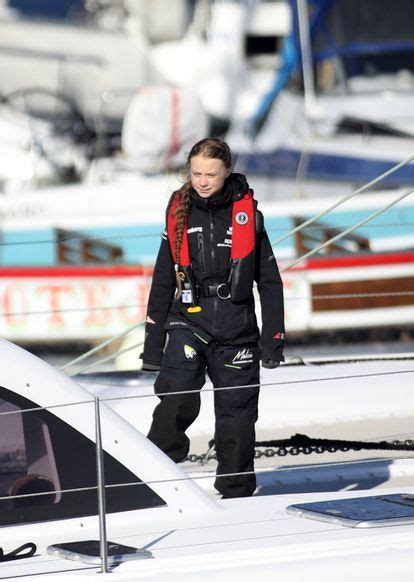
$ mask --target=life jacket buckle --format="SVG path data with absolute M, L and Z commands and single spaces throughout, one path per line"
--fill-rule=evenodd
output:
M 227 283 L 220 283 L 217 287 L 216 292 L 217 296 L 222 300 L 226 300 L 230 299 L 230 291 L 228 286 Z

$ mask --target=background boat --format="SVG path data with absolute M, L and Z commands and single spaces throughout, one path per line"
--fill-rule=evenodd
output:
M 151 3 L 126 1 L 115 6 L 102 2 L 87 3 L 72 21 L 32 20 L 10 17 L 1 21 L 3 43 L 0 52 L 3 73 L 0 85 L 4 100 L 30 114 L 51 118 L 58 125 L 72 123 L 75 132 L 90 142 L 89 159 L 119 153 L 134 157 L 133 171 L 159 173 L 182 166 L 186 150 L 198 134 L 224 134 L 236 153 L 236 168 L 249 174 L 264 199 L 338 194 L 338 187 L 354 187 L 385 171 L 412 153 L 412 40 L 406 24 L 411 8 L 409 0 L 401 0 L 392 12 L 383 4 L 367 0 L 357 3 L 308 1 L 264 2 L 197 2 L 192 12 L 183 0 L 168 4 L 168 9 L 156 28 L 154 15 L 160 15 L 162 0 Z M 383 181 L 381 188 L 411 184 L 414 176 L 411 163 Z M 37 79 L 35 87 L 26 81 L 28 66 Z M 157 131 L 160 119 L 164 125 L 164 136 Z M 186 134 L 196 124 L 199 133 Z M 183 120 L 191 109 L 191 119 Z M 143 139 L 146 148 L 138 147 Z
M 401 0 L 391 7 L 390 3 L 365 0 L 358 2 L 325 2 L 317 0 L 291 1 L 292 27 L 284 42 L 281 67 L 276 72 L 273 84 L 250 117 L 242 117 L 231 124 L 227 137 L 237 154 L 237 166 L 248 174 L 260 177 L 261 190 L 270 198 L 296 195 L 300 197 L 337 193 L 340 185 L 358 186 L 412 153 L 413 128 L 410 104 L 413 92 L 413 40 L 406 18 L 413 8 L 409 1 Z M 384 180 L 381 187 L 411 184 L 413 180 L 413 165 Z
M 142 319 L 150 278 L 164 224 L 163 217 L 168 197 L 185 179 L 182 166 L 188 146 L 211 129 L 226 131 L 228 138 L 243 130 L 236 146 L 236 168 L 243 168 L 243 143 L 259 161 L 249 168 L 249 179 L 266 217 L 266 224 L 285 281 L 288 331 L 291 338 L 348 330 L 392 329 L 394 323 L 409 335 L 412 324 L 412 293 L 413 203 L 410 194 L 391 207 L 396 198 L 405 192 L 399 188 L 389 189 L 389 184 L 411 183 L 410 136 L 395 134 L 411 124 L 407 107 L 412 88 L 393 83 L 401 77 L 400 68 L 410 66 L 411 44 L 399 15 L 394 15 L 392 37 L 371 47 L 368 36 L 383 26 L 384 10 L 372 11 L 368 0 L 354 9 L 369 17 L 367 32 L 356 48 L 349 39 L 340 43 L 339 31 L 349 32 L 353 20 L 341 19 L 343 4 L 298 3 L 310 13 L 311 43 L 298 34 L 300 11 L 286 3 L 211 3 L 198 3 L 187 22 L 177 6 L 175 26 L 139 29 L 130 24 L 149 20 L 142 3 L 115 14 L 106 3 L 89 4 L 82 20 L 70 22 L 9 17 L 3 23 L 5 34 L 0 60 L 4 65 L 2 92 L 6 93 L 4 147 L 15 163 L 5 163 L 0 210 L 2 229 L 0 252 L 3 313 L 1 324 L 4 337 L 29 342 L 99 341 L 122 331 L 122 325 Z M 327 208 L 327 200 L 319 179 L 329 166 L 322 162 L 316 182 L 305 172 L 307 186 L 316 185 L 312 198 L 275 187 L 277 177 L 259 169 L 260 164 L 276 164 L 280 151 L 261 141 L 267 133 L 274 140 L 282 139 L 284 172 L 290 168 L 289 140 L 305 143 L 294 116 L 299 113 L 314 135 L 320 135 L 330 156 L 341 151 L 356 172 L 355 150 L 371 159 L 367 142 L 355 142 L 356 124 L 349 135 L 342 134 L 343 124 L 357 110 L 378 130 L 381 115 L 398 112 L 403 118 L 389 117 L 393 131 L 381 136 L 382 163 L 367 166 L 370 181 L 393 162 L 383 154 L 389 146 L 405 160 L 404 165 L 358 196 L 354 196 L 299 232 L 290 232 Z M 254 138 L 244 130 L 277 68 L 279 85 L 288 65 L 290 77 L 264 117 Z M 292 268 L 290 263 L 389 204 L 387 211 L 356 229 L 353 233 Z M 312 48 L 318 75 L 315 93 L 309 93 L 306 64 Z M 118 67 L 115 61 L 131 50 L 145 64 L 132 63 L 135 72 Z M 32 91 L 25 75 L 30 61 L 41 87 Z M 301 70 L 305 93 L 294 91 L 292 84 Z M 328 51 L 325 33 L 332 25 L 337 33 Z M 322 70 L 331 70 L 330 84 L 322 84 Z M 378 69 L 368 79 L 364 67 L 374 63 Z M 338 75 L 337 59 L 348 75 L 347 82 Z M 349 180 L 342 185 L 341 195 L 351 192 Z M 272 123 L 272 115 L 281 115 L 284 125 Z M 271 38 L 271 51 L 263 53 L 267 38 Z M 299 185 L 298 177 L 284 176 L 292 184 Z M 293 43 L 295 60 L 286 62 Z M 51 38 L 56 38 L 53 55 L 49 50 Z M 103 69 L 95 60 L 110 59 Z M 392 82 L 395 92 L 390 95 L 387 84 Z M 64 131 L 78 128 L 70 138 Z M 402 47 L 396 42 L 399 33 L 404 41 Z M 208 77 L 214 92 L 202 81 Z M 204 74 L 192 66 L 198 62 Z
M 152 193 L 141 197 L 132 192 L 116 195 L 116 189 L 109 185 L 89 189 L 87 200 L 80 186 L 69 186 L 53 191 L 0 199 L 0 212 L 3 216 L 2 251 L 2 268 L 0 272 L 0 295 L 4 311 L 0 323 L 2 335 L 15 341 L 68 341 L 85 339 L 89 341 L 110 337 L 134 322 L 143 320 L 152 271 L 164 225 L 160 222 L 167 202 L 167 184 L 156 177 L 151 180 Z M 414 263 L 412 226 L 414 210 L 410 196 L 363 227 L 291 268 L 290 263 L 374 212 L 395 199 L 395 192 L 365 195 L 348 202 L 274 247 L 284 279 L 288 331 L 291 335 L 345 329 L 389 328 L 396 325 L 409 330 L 413 324 Z M 323 199 L 308 204 L 295 202 L 261 204 L 271 242 L 275 242 L 326 205 Z M 139 186 L 138 180 L 129 185 Z

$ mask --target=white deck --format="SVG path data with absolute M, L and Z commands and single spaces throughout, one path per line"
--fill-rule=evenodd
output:
M 387 580 L 394 572 L 394 579 L 410 581 L 414 564 L 414 527 L 406 525 L 388 528 L 356 529 L 290 516 L 285 511 L 286 505 L 312 500 L 335 498 L 339 494 L 318 494 L 229 500 L 218 502 L 224 510 L 207 519 L 185 520 L 181 523 L 166 520 L 162 526 L 143 512 L 137 512 L 126 521 L 108 519 L 108 537 L 113 541 L 150 550 L 154 559 L 122 563 L 112 571 L 111 580 L 182 580 L 183 575 L 192 580 L 249 580 L 256 572 L 260 580 L 271 580 L 283 575 L 283 580 L 299 580 L 306 572 L 307 580 L 329 580 L 328 575 L 339 581 L 347 580 L 349 576 L 363 580 Z M 26 580 L 31 580 L 32 576 L 26 578 L 28 572 L 35 575 L 32 580 L 42 579 L 38 574 L 59 574 L 59 580 L 65 580 L 64 572 L 78 575 L 82 572 L 87 580 L 98 571 L 96 567 L 54 557 L 45 553 L 45 548 L 40 545 L 38 555 L 28 560 L 2 565 L 2 574 L 7 567 L 7 576 L 21 576 Z M 49 531 L 47 544 L 70 538 L 69 534 L 54 534 Z M 342 496 L 366 495 L 366 492 L 354 493 L 343 493 Z M 77 539 L 84 539 L 86 535 L 79 532 Z M 383 558 L 391 553 L 393 557 L 392 561 Z M 354 577 L 364 572 L 364 578 Z
M 110 580 L 131 582 L 140 581 L 181 582 L 184 576 L 191 581 L 250 581 L 254 577 L 261 581 L 336 581 L 362 580 L 366 582 L 411 581 L 414 564 L 414 525 L 358 529 L 288 515 L 286 507 L 294 503 L 390 493 L 414 493 L 414 460 L 409 458 L 392 460 L 388 454 L 374 460 L 326 461 L 325 455 L 320 455 L 306 467 L 299 468 L 304 456 L 288 466 L 285 458 L 259 474 L 258 494 L 249 499 L 217 500 L 208 485 L 200 488 L 198 484 L 211 482 L 211 474 L 198 475 L 207 478 L 193 480 L 178 466 L 170 461 L 132 426 L 107 406 L 101 404 L 101 415 L 104 449 L 147 484 L 166 502 L 166 506 L 116 513 L 107 515 L 107 536 L 110 541 L 146 549 L 152 553 L 152 558 L 121 563 L 108 575 Z M 264 382 L 274 386 L 262 389 L 262 408 L 268 394 L 272 394 L 262 418 L 268 418 L 267 430 L 297 432 L 298 422 L 318 430 L 322 427 L 352 428 L 351 438 L 356 438 L 356 427 L 360 426 L 360 434 L 368 434 L 374 420 L 388 435 L 398 427 L 401 419 L 408 421 L 414 410 L 412 390 L 412 361 L 400 362 L 371 362 L 322 366 L 285 367 L 264 373 Z M 49 545 L 63 542 L 99 539 L 98 517 L 94 516 L 3 526 L 1 545 L 6 554 L 29 540 L 37 544 L 37 553 L 31 558 L 0 564 L 0 579 L 40 582 L 54 578 L 61 582 L 72 579 L 85 580 L 104 578 L 97 566 L 49 555 L 46 550 Z M 41 406 L 60 405 L 51 412 L 89 439 L 94 440 L 93 409 L 89 392 L 33 356 L 5 341 L 1 341 L 2 385 Z M 153 397 L 119 400 L 131 416 L 150 414 Z M 150 387 L 101 388 L 94 391 L 104 397 L 149 393 Z M 80 401 L 89 403 L 75 407 L 62 405 Z
M 258 440 L 285 439 L 298 432 L 316 438 L 329 438 L 375 440 L 388 440 L 409 438 L 414 435 L 412 416 L 414 412 L 414 393 L 412 386 L 414 379 L 414 359 L 389 361 L 364 361 L 349 363 L 334 363 L 323 365 L 283 365 L 275 370 L 261 369 L 261 387 L 259 405 L 259 417 L 256 427 Z M 147 434 L 152 418 L 152 412 L 158 401 L 153 391 L 155 375 L 143 374 L 130 384 L 108 385 L 89 381 L 82 384 L 93 394 L 98 396 L 142 433 Z M 187 432 L 191 442 L 191 453 L 206 453 L 208 442 L 214 436 L 214 414 L 212 385 L 208 380 L 201 392 L 202 403 L 200 415 Z

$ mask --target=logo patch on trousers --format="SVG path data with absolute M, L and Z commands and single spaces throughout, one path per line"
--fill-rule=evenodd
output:
M 185 357 L 188 359 L 193 359 L 195 358 L 197 354 L 196 350 L 192 347 L 188 345 L 184 345 L 184 349 Z
M 247 348 L 243 348 L 245 349 L 239 350 L 239 351 L 233 359 L 232 362 L 234 364 L 248 363 L 252 363 L 253 361 L 253 354 L 251 350 Z

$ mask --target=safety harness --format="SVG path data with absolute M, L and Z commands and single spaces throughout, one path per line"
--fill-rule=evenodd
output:
M 221 299 L 230 299 L 235 302 L 242 301 L 250 296 L 252 289 L 254 277 L 254 264 L 256 229 L 255 210 L 255 204 L 252 190 L 249 189 L 245 194 L 237 194 L 233 202 L 232 213 L 232 239 L 229 274 L 228 280 L 220 285 L 228 287 L 228 295 L 217 293 Z M 183 285 L 183 291 L 182 298 L 183 302 L 191 304 L 189 311 L 199 311 L 197 288 L 191 268 L 188 234 L 188 218 L 183 230 L 178 263 L 174 264 Z M 175 262 L 175 251 L 177 235 L 177 219 L 175 211 L 180 203 L 180 196 L 178 191 L 174 197 L 167 214 L 167 228 L 168 238 L 172 255 Z

